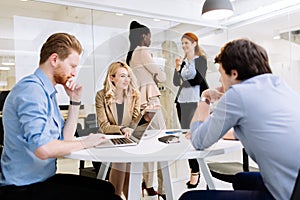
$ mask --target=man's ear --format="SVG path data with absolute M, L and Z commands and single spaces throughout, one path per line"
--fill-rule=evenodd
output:
M 236 80 L 238 76 L 238 74 L 237 70 L 231 70 L 231 76 L 233 76 Z
M 58 54 L 54 53 L 50 55 L 49 58 L 51 65 L 56 66 L 56 64 L 59 58 L 58 59 Z

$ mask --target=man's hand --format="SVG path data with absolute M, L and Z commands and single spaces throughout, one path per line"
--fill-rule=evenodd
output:
M 79 102 L 81 101 L 82 91 L 83 89 L 81 84 L 77 83 L 71 79 L 64 85 L 63 85 L 65 90 L 67 94 L 70 98 L 70 100 Z
M 223 91 L 222 88 L 218 88 L 216 89 L 208 89 L 204 91 L 203 92 L 201 96 L 204 97 L 206 97 L 210 102 L 214 102 L 219 100 L 223 95 L 224 93 L 220 91 Z
M 89 148 L 94 147 L 98 145 L 104 141 L 106 140 L 104 135 L 102 134 L 96 134 L 92 133 L 87 136 L 87 137 L 82 140 L 81 139 L 82 145 L 85 148 Z

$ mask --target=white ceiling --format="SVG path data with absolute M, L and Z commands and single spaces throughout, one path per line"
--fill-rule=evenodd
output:
M 125 0 L 39 0 L 24 2 L 17 0 L 0 0 L 0 53 L 13 51 L 13 42 L 14 38 L 13 27 L 13 16 L 17 15 L 22 16 L 55 20 L 68 21 L 75 21 L 78 23 L 91 24 L 92 20 L 95 25 L 111 27 L 128 28 L 130 22 L 134 19 L 140 21 L 148 26 L 152 28 L 167 29 L 174 32 L 181 33 L 187 31 L 193 31 L 203 36 L 223 30 L 223 29 L 244 31 L 244 34 L 256 34 L 256 36 L 277 30 L 281 30 L 299 26 L 300 22 L 296 21 L 300 18 L 300 0 L 237 0 L 233 1 L 234 15 L 225 20 L 215 21 L 204 20 L 201 16 L 201 8 L 205 0 Z M 118 16 L 114 13 L 123 13 L 123 16 Z M 152 19 L 161 19 L 157 22 Z M 81 8 L 90 8 L 88 9 L 79 9 Z

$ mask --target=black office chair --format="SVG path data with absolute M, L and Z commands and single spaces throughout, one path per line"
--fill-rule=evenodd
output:
M 84 120 L 84 129 L 91 128 L 96 128 L 98 126 L 97 123 L 96 115 L 95 113 L 92 113 L 88 114 Z
M 0 159 L 2 154 L 2 153 L 4 146 L 4 132 L 3 127 L 2 116 L 0 119 Z
M 299 168 L 298 174 L 294 187 L 291 197 L 291 200 L 299 200 L 300 198 L 300 170 Z
M 235 179 L 235 175 L 240 172 L 259 172 L 259 169 L 251 166 L 249 166 L 249 157 L 244 148 L 242 150 L 242 154 L 243 162 L 216 162 L 208 163 L 208 166 L 213 177 L 222 181 L 228 182 L 229 183 L 233 183 Z
M 80 160 L 79 167 L 79 175 L 95 178 L 97 177 L 97 173 L 94 168 L 95 167 L 85 167 L 85 162 L 84 160 Z M 81 124 L 79 123 L 77 123 L 77 127 L 75 135 L 77 137 L 82 137 L 87 135 L 92 131 L 94 132 L 95 130 L 91 130 L 93 129 L 97 129 L 96 132 L 97 132 L 98 128 L 98 127 L 90 129 L 91 128 L 83 129 Z

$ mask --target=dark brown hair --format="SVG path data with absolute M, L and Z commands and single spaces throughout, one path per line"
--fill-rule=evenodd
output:
M 146 35 L 150 33 L 151 33 L 149 28 L 146 26 L 137 22 L 138 21 L 132 21 L 130 25 L 129 39 L 130 43 L 129 52 L 127 53 L 126 62 L 128 66 L 131 59 L 133 51 L 135 50 L 137 46 L 141 45 L 143 38 L 144 33 Z
M 81 45 L 79 41 L 75 38 L 75 36 L 65 33 L 55 33 L 50 36 L 43 45 L 41 49 L 40 56 L 40 61 L 39 63 L 40 65 L 46 62 L 46 60 L 52 55 L 50 54 L 57 53 L 59 58 L 59 59 L 63 60 L 69 56 L 70 53 L 71 55 L 71 50 L 75 50 L 78 54 L 81 54 L 83 50 Z
M 271 69 L 269 65 L 268 56 L 266 50 L 262 47 L 247 39 L 238 39 L 227 43 L 221 48 L 221 52 L 215 57 L 215 63 L 221 64 L 227 75 L 231 75 L 231 70 L 237 70 L 238 74 L 237 80 L 244 80 L 248 79 L 257 75 L 268 73 L 272 73 Z

